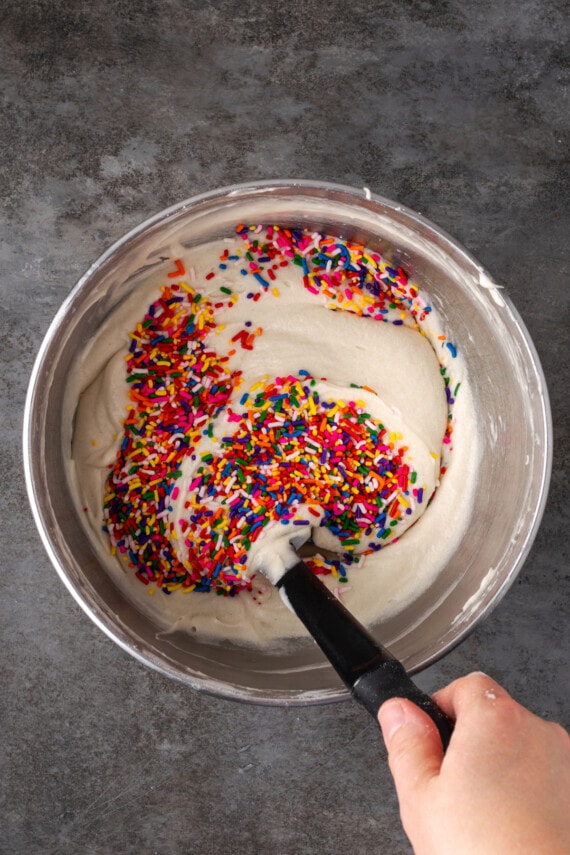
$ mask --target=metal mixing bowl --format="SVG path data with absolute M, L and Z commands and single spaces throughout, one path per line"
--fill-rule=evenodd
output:
M 347 697 L 347 693 L 310 638 L 297 649 L 276 655 L 230 645 L 214 647 L 188 635 L 168 640 L 117 588 L 103 567 L 75 504 L 65 467 L 70 455 L 74 402 L 69 400 L 69 379 L 75 362 L 104 319 L 129 290 L 129 279 L 178 236 L 197 244 L 233 234 L 236 222 L 262 222 L 312 228 L 356 240 L 379 250 L 407 270 L 444 317 L 447 331 L 459 345 L 468 368 L 475 404 L 479 416 L 483 448 L 476 496 L 470 524 L 453 556 L 430 588 L 399 614 L 373 629 L 381 642 L 390 647 L 412 674 L 441 658 L 491 612 L 513 582 L 536 535 L 546 499 L 551 466 L 552 434 L 546 386 L 535 350 L 517 311 L 473 257 L 441 230 L 416 213 L 367 191 L 318 182 L 272 181 L 225 188 L 193 198 L 156 215 L 115 243 L 83 276 L 59 310 L 44 339 L 30 381 L 25 414 L 24 447 L 27 487 L 36 522 L 51 560 L 67 588 L 95 623 L 126 651 L 152 667 L 191 686 L 224 697 L 269 704 L 299 704 L 330 701 Z

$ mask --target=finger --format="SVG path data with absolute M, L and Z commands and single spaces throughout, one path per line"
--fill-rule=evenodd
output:
M 491 678 L 481 672 L 474 672 L 456 680 L 434 694 L 433 698 L 448 716 L 456 720 L 466 711 L 472 712 L 481 705 L 489 706 L 495 702 L 510 699 L 510 694 Z
M 389 764 L 395 783 L 401 809 L 404 813 L 407 806 L 440 770 L 443 757 L 442 745 L 436 726 L 426 713 L 410 701 L 398 698 L 390 700 L 383 704 L 379 711 L 378 718 L 388 753 Z

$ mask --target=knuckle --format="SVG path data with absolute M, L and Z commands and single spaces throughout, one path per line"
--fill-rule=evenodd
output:
M 566 752 L 570 753 L 570 736 L 565 728 L 561 725 L 555 722 L 546 722 L 553 738 L 560 744 L 561 748 L 566 750 Z

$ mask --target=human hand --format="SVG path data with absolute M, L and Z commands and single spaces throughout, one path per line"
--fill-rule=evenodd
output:
M 389 765 L 395 781 L 403 826 L 417 855 L 510 855 L 514 853 L 533 855 L 570 855 L 570 739 L 565 730 L 534 715 L 513 700 L 502 687 L 483 674 L 475 673 L 459 679 L 434 695 L 434 699 L 456 723 L 450 744 L 444 757 L 439 735 L 431 719 L 410 701 L 392 698 L 381 706 L 378 717 L 389 756 Z

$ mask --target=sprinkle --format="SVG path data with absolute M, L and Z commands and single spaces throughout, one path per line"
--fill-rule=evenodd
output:
M 255 272 L 254 274 L 253 272 L 253 277 L 265 288 L 269 288 L 269 283 L 265 280 L 263 278 L 259 273 Z
M 170 278 L 174 278 L 185 275 L 185 268 L 183 263 L 181 259 L 174 259 L 174 263 L 176 267 L 174 271 L 169 272 L 167 275 Z

